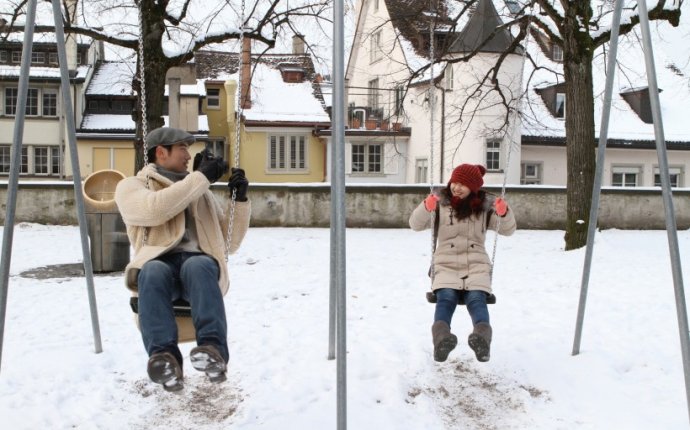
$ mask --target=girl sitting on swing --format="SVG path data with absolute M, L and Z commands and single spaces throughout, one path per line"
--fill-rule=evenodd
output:
M 438 245 L 435 250 L 431 271 L 432 289 L 436 296 L 436 304 L 432 334 L 435 361 L 444 362 L 457 344 L 457 338 L 450 330 L 452 317 L 458 303 L 466 303 L 474 328 L 468 339 L 468 343 L 479 362 L 489 361 L 492 333 L 486 299 L 491 293 L 491 262 L 485 248 L 486 229 L 490 229 L 507 236 L 516 231 L 516 222 L 513 213 L 503 198 L 490 196 L 481 188 L 486 170 L 482 165 L 462 164 L 454 168 L 447 187 L 429 195 L 412 213 L 409 220 L 410 227 L 416 232 L 432 227 L 430 213 L 436 211 Z

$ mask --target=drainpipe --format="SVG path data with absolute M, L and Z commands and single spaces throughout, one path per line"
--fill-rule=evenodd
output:
M 440 173 L 439 177 L 443 182 L 444 164 L 445 140 L 445 103 L 446 97 L 445 90 L 441 88 L 441 97 L 442 101 L 441 106 L 441 123 L 440 146 L 440 158 L 439 162 L 440 166 Z

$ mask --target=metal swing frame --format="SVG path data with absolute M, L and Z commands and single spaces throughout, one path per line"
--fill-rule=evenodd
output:
M 690 417 L 690 343 L 687 313 L 674 207 L 671 188 L 667 155 L 652 46 L 646 1 L 637 1 L 639 9 L 640 25 L 653 121 L 665 213 L 666 228 L 671 262 L 682 358 L 688 411 Z M 600 134 L 598 144 L 596 168 L 589 219 L 587 242 L 572 354 L 579 355 L 589 279 L 598 214 L 610 115 L 614 73 L 607 73 Z M 615 70 L 621 17 L 623 4 L 623 0 L 615 0 L 609 54 L 607 61 L 607 70 L 611 71 Z
M 11 258 L 19 175 L 27 99 L 37 0 L 28 0 L 24 34 L 24 39 L 21 62 L 16 117 L 13 136 L 12 155 L 10 162 L 10 173 L 8 185 L 8 195 L 0 265 L 0 362 L 1 364 L 7 302 L 9 271 Z M 80 234 L 84 268 L 94 341 L 95 353 L 102 353 L 102 348 L 93 277 L 93 269 L 89 247 L 88 232 L 83 195 L 81 191 L 81 175 L 76 140 L 76 132 L 70 88 L 62 13 L 59 0 L 51 0 L 52 5 L 60 71 L 63 114 L 66 120 L 68 141 L 73 172 L 74 190 Z

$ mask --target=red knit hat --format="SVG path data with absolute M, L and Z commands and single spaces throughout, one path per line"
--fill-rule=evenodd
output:
M 460 183 L 466 186 L 475 194 L 484 184 L 483 177 L 486 171 L 485 167 L 481 165 L 461 164 L 453 170 L 449 183 Z

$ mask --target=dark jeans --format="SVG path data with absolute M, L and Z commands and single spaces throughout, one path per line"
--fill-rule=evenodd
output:
M 173 301 L 182 298 L 190 303 L 193 324 L 196 332 L 197 345 L 213 344 L 227 363 L 229 357 L 227 343 L 227 323 L 222 294 L 218 286 L 219 269 L 215 260 L 206 254 L 182 252 L 181 253 L 167 254 L 145 263 L 138 275 L 139 309 L 140 326 L 144 345 L 149 355 L 164 351 L 172 352 L 182 364 L 182 357 L 177 344 L 178 334 L 172 305 Z
M 489 323 L 489 314 L 487 304 L 487 293 L 479 290 L 458 290 L 450 288 L 443 288 L 435 290 L 437 301 L 435 310 L 434 321 L 444 320 L 450 326 L 453 315 L 458 303 L 460 295 L 464 294 L 464 301 L 471 318 L 473 325 L 483 322 Z

